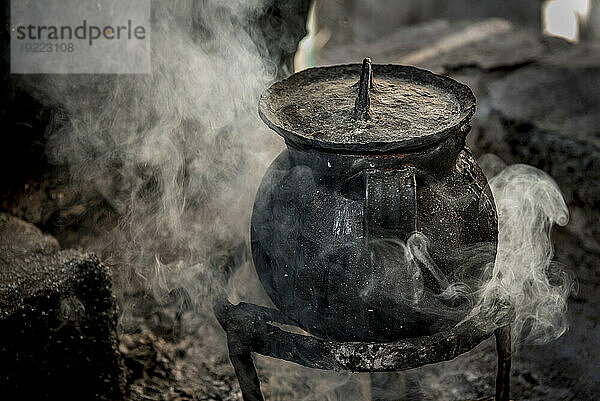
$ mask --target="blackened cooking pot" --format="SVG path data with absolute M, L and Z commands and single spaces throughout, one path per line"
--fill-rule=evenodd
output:
M 470 311 L 478 289 L 494 261 L 497 242 L 497 217 L 493 199 L 485 177 L 465 144 L 475 106 L 475 98 L 468 87 L 449 78 L 416 68 L 396 65 L 373 65 L 366 58 L 363 64 L 324 67 L 305 70 L 271 86 L 260 98 L 259 113 L 264 122 L 285 139 L 287 148 L 273 162 L 266 173 L 256 196 L 251 225 L 251 240 L 254 264 L 264 287 L 279 310 L 311 334 L 341 341 L 387 341 L 430 334 L 456 324 Z

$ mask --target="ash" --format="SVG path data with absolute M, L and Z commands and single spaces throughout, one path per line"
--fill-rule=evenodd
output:
M 177 401 L 207 400 L 236 401 L 241 399 L 241 393 L 234 373 L 225 354 L 214 357 L 206 343 L 198 336 L 180 334 L 178 328 L 181 323 L 176 308 L 164 309 L 148 304 L 145 312 L 146 316 L 138 316 L 137 331 L 122 334 L 119 349 L 123 355 L 128 375 L 129 393 L 125 400 L 130 401 L 162 400 Z

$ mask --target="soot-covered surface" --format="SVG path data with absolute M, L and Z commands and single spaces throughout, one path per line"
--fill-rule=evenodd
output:
M 306 70 L 275 84 L 261 97 L 260 112 L 265 122 L 286 138 L 304 144 L 312 143 L 320 147 L 329 149 L 362 151 L 407 148 L 433 143 L 473 112 L 474 100 L 469 89 L 447 78 L 435 76 L 428 72 L 414 68 L 385 65 L 373 65 L 373 86 L 370 90 L 370 119 L 357 121 L 353 116 L 361 65 L 352 65 L 318 68 Z
M 56 239 L 42 233 L 34 226 L 14 217 L 0 212 L 0 361 L 0 392 L 8 399 L 64 399 L 115 400 L 121 398 L 124 387 L 122 367 L 117 348 L 115 301 L 111 289 L 111 277 L 107 268 L 93 255 L 71 250 L 61 250 Z

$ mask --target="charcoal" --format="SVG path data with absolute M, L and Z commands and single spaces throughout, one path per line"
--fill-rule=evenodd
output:
M 118 400 L 123 398 L 124 378 L 116 334 L 116 309 L 109 270 L 94 255 L 72 250 L 61 250 L 57 241 L 50 236 L 42 234 L 35 226 L 6 214 L 0 214 L 0 361 L 0 394 L 7 399 Z

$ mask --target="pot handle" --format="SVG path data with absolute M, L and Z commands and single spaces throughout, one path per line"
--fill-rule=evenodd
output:
M 392 170 L 370 169 L 365 171 L 365 206 L 364 210 L 365 236 L 367 240 L 382 238 L 396 238 L 404 241 L 411 234 L 417 230 L 417 198 L 415 168 L 411 166 L 405 166 L 401 169 Z

